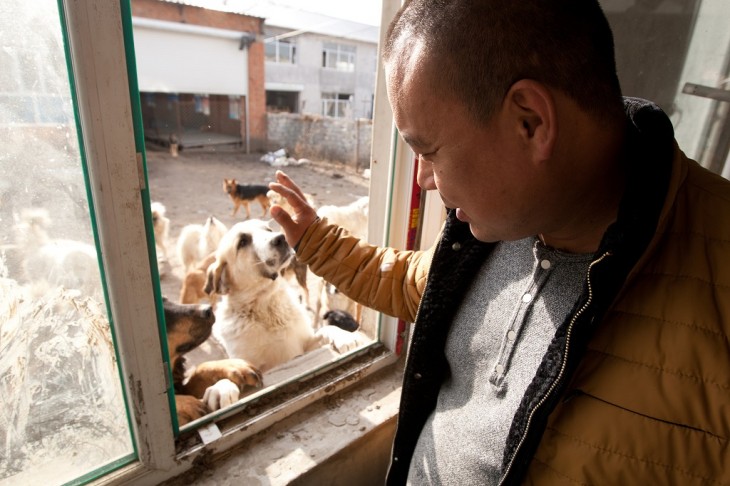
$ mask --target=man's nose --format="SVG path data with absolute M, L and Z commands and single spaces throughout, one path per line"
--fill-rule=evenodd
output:
M 418 161 L 417 184 L 424 190 L 435 190 L 436 188 L 433 171 L 432 164 L 419 156 Z

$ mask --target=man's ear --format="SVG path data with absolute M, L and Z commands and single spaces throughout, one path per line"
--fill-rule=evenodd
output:
M 534 80 L 522 79 L 512 85 L 505 98 L 506 107 L 510 110 L 518 134 L 525 146 L 529 147 L 535 160 L 544 161 L 551 157 L 558 133 L 557 113 L 555 100 L 549 89 L 544 85 Z

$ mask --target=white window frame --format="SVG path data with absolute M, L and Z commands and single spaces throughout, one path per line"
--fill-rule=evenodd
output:
M 166 370 L 160 358 L 160 340 L 157 323 L 157 315 L 144 219 L 144 209 L 141 194 L 146 187 L 141 155 L 136 150 L 122 27 L 122 8 L 119 0 L 73 2 L 64 0 L 63 6 L 78 107 L 79 119 L 88 169 L 90 190 L 96 210 L 100 249 L 106 277 L 110 311 L 116 334 L 116 344 L 125 381 L 123 385 L 129 399 L 131 419 L 139 461 L 135 466 L 122 468 L 135 474 L 152 469 L 164 470 L 175 467 L 174 455 L 163 452 L 174 450 L 174 434 L 170 419 L 171 415 L 167 395 Z
M 354 95 L 350 94 L 337 93 L 333 92 L 322 92 L 321 97 L 322 110 L 321 112 L 323 116 L 330 116 L 334 118 L 346 118 L 348 109 L 352 110 L 354 103 Z M 334 115 L 329 115 L 330 108 L 334 108 Z M 340 97 L 344 95 L 347 96 L 347 100 Z
M 332 42 L 324 42 L 322 50 L 323 54 L 323 68 L 340 71 L 351 72 L 355 72 L 356 50 L 356 46 Z
M 138 460 L 95 479 L 92 484 L 157 483 L 183 473 L 201 456 L 220 453 L 235 446 L 243 440 L 325 396 L 330 395 L 396 362 L 399 356 L 394 352 L 400 339 L 397 319 L 380 316 L 380 341 L 387 351 L 364 364 L 348 370 L 327 383 L 315 387 L 260 416 L 230 413 L 213 422 L 222 435 L 215 441 L 186 448 L 177 454 L 168 391 L 168 369 L 160 358 L 161 343 L 157 326 L 162 313 L 156 308 L 155 288 L 145 221 L 149 211 L 142 196 L 148 189 L 144 167 L 144 154 L 137 151 L 125 51 L 122 0 L 63 0 L 62 5 L 71 56 L 73 83 L 78 102 L 78 113 L 89 176 L 90 193 L 97 211 L 99 242 L 107 283 L 111 319 L 130 406 L 130 417 Z M 371 176 L 369 240 L 380 245 L 403 246 L 406 240 L 407 218 L 396 216 L 404 212 L 396 205 L 410 200 L 410 185 L 403 185 L 398 181 L 412 179 L 412 164 L 396 163 L 397 138 L 385 92 L 382 71 L 377 74 L 376 117 L 373 136 L 373 161 Z M 396 6 L 383 10 L 393 13 L 397 7 L 397 0 L 384 0 Z
M 296 42 L 285 39 L 281 39 L 277 37 L 273 37 L 265 39 L 265 61 L 268 62 L 286 64 L 296 64 L 296 47 L 297 49 Z M 266 47 L 273 45 L 275 51 L 275 55 L 273 59 L 266 54 Z

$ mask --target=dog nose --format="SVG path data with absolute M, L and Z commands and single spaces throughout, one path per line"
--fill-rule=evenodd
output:
M 212 308 L 213 307 L 209 306 L 204 310 L 203 315 L 206 320 L 214 317 L 214 313 Z
M 285 237 L 282 233 L 272 240 L 272 246 L 277 247 L 281 247 L 287 245 Z

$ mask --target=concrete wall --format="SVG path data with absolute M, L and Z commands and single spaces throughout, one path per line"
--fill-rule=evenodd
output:
M 316 115 L 307 115 L 280 113 L 267 113 L 268 150 L 273 151 L 284 147 L 292 157 L 337 162 L 345 164 L 360 170 L 369 167 L 372 135 L 372 120 L 366 119 L 351 119 L 324 117 Z

